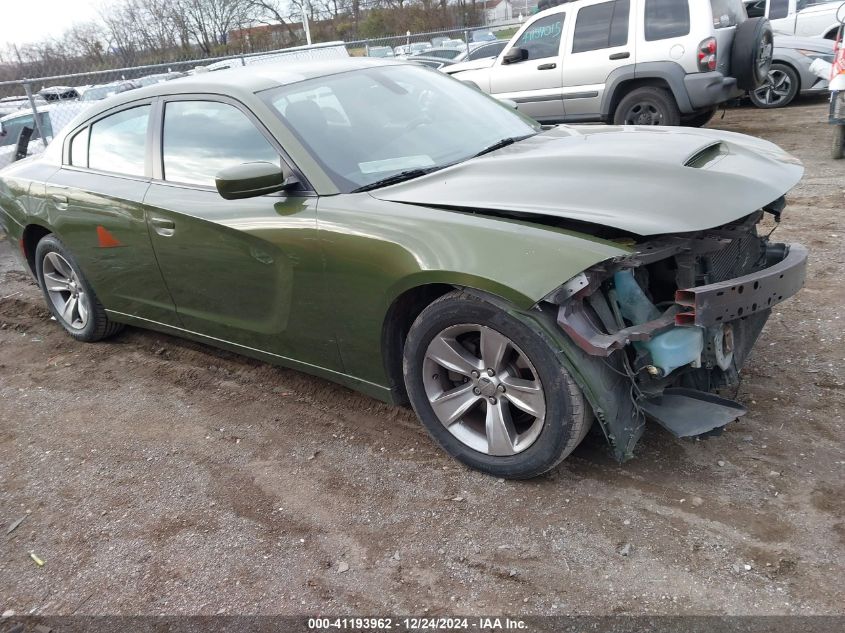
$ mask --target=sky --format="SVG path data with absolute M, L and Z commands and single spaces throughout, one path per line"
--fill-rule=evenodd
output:
M 0 0 L 0 47 L 10 44 L 24 44 L 41 40 L 46 37 L 55 37 L 60 35 L 75 22 L 84 22 L 96 18 L 98 8 L 109 0 Z

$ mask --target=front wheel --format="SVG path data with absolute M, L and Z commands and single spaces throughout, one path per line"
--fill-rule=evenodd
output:
M 472 468 L 500 477 L 523 479 L 539 475 L 554 467 L 580 443 L 591 424 L 582 393 L 554 352 L 550 343 L 539 327 L 533 327 L 492 304 L 457 290 L 439 299 L 426 308 L 415 321 L 407 337 L 404 355 L 405 382 L 412 406 L 431 436 L 451 455 Z
M 749 92 L 749 98 L 755 106 L 765 109 L 784 107 L 793 101 L 798 93 L 800 86 L 800 80 L 795 70 L 785 64 L 772 64 L 766 80 L 758 89 Z
M 649 86 L 635 89 L 621 99 L 614 113 L 613 122 L 617 125 L 654 125 L 677 126 L 681 121 L 681 115 L 674 97 L 671 92 L 663 88 Z

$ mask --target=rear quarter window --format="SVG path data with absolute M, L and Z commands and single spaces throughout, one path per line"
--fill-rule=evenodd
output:
M 690 16 L 688 0 L 646 0 L 645 7 L 645 24 L 644 33 L 646 41 L 652 41 L 684 36 L 690 33 Z
M 741 0 L 711 0 L 711 4 L 714 28 L 718 29 L 723 28 L 734 27 L 743 22 L 747 17 L 745 5 Z

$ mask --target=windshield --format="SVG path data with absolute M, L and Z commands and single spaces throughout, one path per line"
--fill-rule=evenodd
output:
M 414 65 L 389 65 L 321 77 L 265 91 L 263 95 L 304 146 L 326 171 L 341 191 L 349 192 L 403 172 L 422 169 L 428 171 L 465 160 L 505 138 L 520 138 L 532 135 L 541 129 L 538 124 L 483 93 L 439 72 Z

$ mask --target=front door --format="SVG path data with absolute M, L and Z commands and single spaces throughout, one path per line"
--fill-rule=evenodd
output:
M 212 338 L 331 369 L 341 369 L 335 338 L 320 327 L 321 315 L 325 314 L 322 267 L 323 263 L 316 237 L 316 196 L 307 192 L 274 194 L 241 200 L 223 200 L 214 187 L 214 177 L 221 169 L 246 162 L 264 161 L 278 164 L 283 159 L 268 134 L 245 108 L 222 98 L 177 98 L 163 102 L 160 177 L 153 180 L 144 202 L 156 256 L 185 328 Z
M 497 97 L 510 99 L 518 103 L 520 111 L 540 121 L 562 120 L 565 112 L 561 95 L 562 79 L 562 68 L 561 45 L 564 39 L 565 12 L 559 11 L 538 19 L 526 28 L 512 46 L 507 47 L 490 70 L 490 84 L 491 94 Z M 516 46 L 527 51 L 527 60 L 505 64 L 503 60 L 508 51 Z

